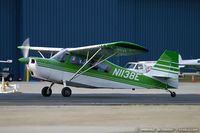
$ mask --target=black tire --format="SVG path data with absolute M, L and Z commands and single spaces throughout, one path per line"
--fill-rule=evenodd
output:
M 70 97 L 72 93 L 71 89 L 68 87 L 64 87 L 61 92 L 62 96 L 65 97 Z
M 171 97 L 176 97 L 176 93 L 175 92 L 171 92 Z
M 41 93 L 44 97 L 48 97 L 51 96 L 52 92 L 52 89 L 47 86 L 43 88 L 41 92 Z

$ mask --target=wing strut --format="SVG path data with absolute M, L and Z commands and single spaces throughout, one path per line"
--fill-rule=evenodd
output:
M 38 52 L 42 57 L 42 58 L 46 59 L 45 58 L 41 52 L 39 50 Z
M 88 50 L 87 55 L 86 61 L 88 61 L 89 56 L 89 52 Z
M 110 58 L 116 54 L 115 52 L 114 54 L 113 54 L 102 60 L 101 59 L 103 56 L 96 62 L 98 63 L 94 63 L 96 64 L 90 67 L 86 70 L 82 72 L 81 73 L 76 75 L 74 78 L 76 78 L 84 73 L 88 71 L 94 67 L 98 65 L 104 61 Z M 101 61 L 100 62 L 100 60 L 101 60 Z
M 102 49 L 103 48 L 99 48 L 93 56 L 88 60 L 86 62 L 77 72 L 73 75 L 69 81 L 73 80 L 78 73 L 92 60 Z

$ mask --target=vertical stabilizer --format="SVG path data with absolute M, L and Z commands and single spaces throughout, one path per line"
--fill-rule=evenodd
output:
M 166 83 L 166 84 L 171 86 L 175 88 L 179 87 L 178 86 L 178 78 L 180 70 L 179 67 L 179 54 L 176 52 L 171 51 L 167 50 L 161 55 L 161 56 L 156 63 L 152 68 L 150 72 L 150 75 L 158 79 L 162 82 Z

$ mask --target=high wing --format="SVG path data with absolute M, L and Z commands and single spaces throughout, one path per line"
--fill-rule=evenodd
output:
M 46 47 L 39 47 L 25 46 L 18 46 L 19 49 L 24 50 L 37 51 L 48 53 L 50 53 L 55 52 L 55 53 L 60 51 L 64 48 L 60 48 Z
M 95 57 L 98 58 L 102 56 L 107 57 L 113 54 L 115 55 L 113 56 L 126 56 L 131 55 L 140 54 L 148 52 L 148 49 L 145 48 L 139 45 L 133 43 L 127 42 L 114 42 L 112 43 L 102 44 L 98 45 L 84 46 L 85 47 L 69 48 L 67 49 L 69 53 L 85 56 L 92 56 L 94 53 L 100 49 L 101 49 L 97 56 Z
M 148 49 L 145 48 L 139 45 L 132 43 L 128 42 L 124 42 L 120 41 L 122 42 L 116 42 L 103 44 L 87 46 L 80 47 L 74 48 L 67 48 L 67 51 L 70 53 L 78 55 L 86 56 L 90 57 L 95 54 L 95 52 L 101 49 L 95 57 L 95 58 L 99 58 L 103 56 L 105 57 L 103 58 L 110 56 L 110 55 L 119 56 L 126 56 L 131 55 L 140 54 L 148 52 Z M 54 54 L 62 50 L 63 48 L 42 47 L 41 47 L 23 46 L 18 46 L 18 48 L 22 50 L 26 50 L 49 53 L 54 53 Z

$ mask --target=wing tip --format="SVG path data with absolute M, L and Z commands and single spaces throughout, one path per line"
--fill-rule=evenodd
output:
M 16 47 L 19 49 L 23 49 L 23 47 L 21 46 Z
M 131 46 L 130 48 L 133 47 L 131 48 L 136 48 L 143 51 L 145 52 L 143 53 L 148 52 L 150 51 L 146 48 L 142 46 L 135 43 L 124 41 L 118 41 L 120 42 L 116 42 L 116 44 L 121 45 L 127 45 L 128 47 Z

